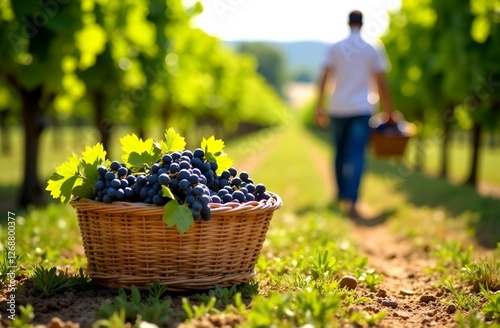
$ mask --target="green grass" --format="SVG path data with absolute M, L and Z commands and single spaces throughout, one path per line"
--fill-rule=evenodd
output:
M 450 165 L 449 178 L 453 181 L 462 182 L 466 179 L 469 172 L 471 152 L 471 147 L 469 142 L 455 137 L 450 141 L 449 160 Z M 441 141 L 430 138 L 418 144 L 416 140 L 410 141 L 407 157 L 412 162 L 416 152 L 423 153 L 426 159 L 424 170 L 434 176 L 438 175 L 442 159 L 441 152 Z M 500 172 L 498 169 L 498 164 L 500 160 L 500 146 L 492 146 L 484 145 L 481 149 L 479 161 L 479 181 L 499 186 L 500 184 Z
M 383 280 L 383 276 L 371 268 L 367 258 L 361 256 L 350 235 L 349 223 L 332 202 L 334 192 L 330 175 L 331 149 L 324 136 L 318 138 L 291 120 L 285 127 L 260 131 L 244 138 L 228 141 L 226 151 L 234 160 L 239 171 L 248 169 L 256 182 L 264 182 L 268 188 L 282 197 L 285 205 L 275 213 L 256 267 L 257 285 L 244 285 L 243 289 L 216 289 L 205 295 L 199 295 L 198 301 L 184 301 L 183 310 L 173 309 L 161 290 L 157 289 L 152 298 L 143 295 L 121 293 L 114 302 L 103 306 L 98 326 L 123 325 L 124 321 L 135 322 L 139 308 L 159 323 L 172 318 L 204 320 L 211 315 L 225 313 L 238 317 L 244 326 L 316 326 L 333 327 L 348 323 L 361 326 L 381 324 L 386 313 L 371 314 L 362 310 L 348 311 L 349 306 L 360 304 L 359 308 L 370 300 L 338 286 L 341 276 L 352 275 L 358 279 L 359 289 L 374 290 Z M 468 235 L 480 237 L 479 231 L 489 233 L 489 243 L 500 237 L 495 213 L 500 213 L 499 201 L 479 196 L 475 191 L 467 187 L 460 187 L 407 170 L 400 163 L 370 158 L 367 163 L 367 173 L 361 191 L 363 201 L 389 218 L 388 223 L 394 231 L 414 241 L 417 245 L 432 244 L 435 258 L 445 269 L 437 272 L 471 287 L 478 282 L 492 281 L 498 270 L 491 258 L 479 263 L 466 252 L 469 242 Z M 48 294 L 61 283 L 50 283 L 58 279 L 53 272 L 41 271 L 40 267 L 59 267 L 70 266 L 75 271 L 87 263 L 81 251 L 81 241 L 75 213 L 70 205 L 52 203 L 44 208 L 33 208 L 17 213 L 16 230 L 16 252 L 22 255 L 18 262 L 27 267 L 30 277 L 41 276 L 41 284 Z M 41 172 L 46 176 L 72 152 L 80 152 L 82 147 L 62 145 L 56 148 L 44 144 L 44 162 L 50 156 L 49 162 L 43 164 Z M 498 298 L 490 294 L 487 312 L 491 317 L 498 315 Z M 473 300 L 468 300 L 465 293 L 457 292 L 454 300 L 468 307 Z M 0 186 L 17 184 L 15 175 L 0 178 Z M 65 138 L 77 138 L 68 130 L 59 135 Z M 462 237 L 453 244 L 447 239 L 450 235 Z M 461 276 L 461 265 L 471 270 L 465 276 Z M 1 157 L 0 165 L 13 165 Z M 0 235 L 5 236 L 5 226 L 1 225 Z

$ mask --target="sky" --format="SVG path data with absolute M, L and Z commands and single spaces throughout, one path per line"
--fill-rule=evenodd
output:
M 195 27 L 199 27 L 207 33 L 227 41 L 300 41 L 309 40 L 313 41 L 334 42 L 343 38 L 348 35 L 347 17 L 349 12 L 354 9 L 362 10 L 364 17 L 364 24 L 362 32 L 367 39 L 378 39 L 385 31 L 388 24 L 388 11 L 397 10 L 400 6 L 401 0 L 200 0 L 204 8 L 204 12 L 197 17 L 193 23 Z M 184 0 L 189 3 L 195 0 Z

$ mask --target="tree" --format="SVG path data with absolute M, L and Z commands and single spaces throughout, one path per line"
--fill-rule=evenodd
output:
M 179 0 L 138 2 L 130 0 L 101 2 L 56 0 L 35 2 L 26 0 L 1 2 L 0 33 L 4 41 L 0 50 L 2 58 L 0 65 L 0 84 L 12 92 L 14 98 L 19 98 L 23 125 L 25 149 L 24 160 L 24 178 L 19 201 L 22 206 L 32 203 L 41 203 L 44 189 L 37 178 L 40 135 L 48 124 L 48 112 L 52 108 L 57 112 L 72 112 L 82 100 L 89 100 L 95 109 L 95 122 L 101 132 L 103 143 L 107 145 L 109 138 L 109 130 L 115 121 L 126 118 L 125 96 L 156 82 L 154 75 L 148 79 L 148 69 L 156 68 L 155 63 L 164 62 L 166 48 L 164 30 L 169 21 L 176 13 L 171 8 L 183 8 Z M 158 71 L 164 71 L 162 65 Z
M 281 96 L 283 93 L 283 85 L 285 81 L 285 73 L 284 69 L 285 59 L 284 54 L 277 48 L 271 45 L 261 42 L 244 42 L 239 45 L 238 50 L 241 52 L 251 54 L 257 58 L 258 64 L 257 70 L 275 89 Z
M 498 23 L 498 1 L 489 2 L 474 0 L 465 0 L 450 2 L 442 0 L 426 1 L 403 1 L 401 11 L 391 15 L 391 22 L 388 35 L 384 38 L 393 61 L 394 69 L 391 76 L 403 97 L 396 97 L 396 103 L 403 108 L 411 108 L 411 104 L 422 109 L 417 117 L 423 126 L 439 132 L 439 128 L 434 122 L 442 122 L 442 161 L 441 174 L 446 177 L 448 169 L 448 141 L 453 126 L 458 126 L 464 129 L 472 129 L 472 154 L 470 162 L 470 172 L 466 182 L 475 185 L 477 181 L 479 153 L 483 127 L 486 123 L 492 130 L 497 124 L 499 115 L 497 110 L 500 88 L 496 87 L 494 77 L 500 73 L 496 58 L 500 55 Z

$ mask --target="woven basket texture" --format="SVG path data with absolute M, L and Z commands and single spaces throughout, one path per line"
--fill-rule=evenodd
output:
M 107 204 L 86 199 L 72 200 L 70 204 L 76 209 L 78 220 L 88 264 L 87 272 L 92 279 L 106 287 L 130 289 L 132 285 L 144 290 L 148 284 L 157 280 L 169 290 L 174 291 L 213 289 L 216 285 L 227 286 L 248 282 L 253 279 L 255 272 L 254 268 L 261 251 L 274 211 L 283 205 L 279 195 L 270 192 L 272 197 L 266 201 L 237 204 L 211 204 L 212 218 L 208 221 L 196 220 L 194 225 L 184 234 L 180 234 L 175 226 L 170 228 L 163 221 L 163 207 L 139 203 L 116 202 Z

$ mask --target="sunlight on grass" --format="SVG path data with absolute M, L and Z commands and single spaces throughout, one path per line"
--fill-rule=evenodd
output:
M 19 213 L 16 217 L 16 252 L 21 256 L 19 262 L 27 268 L 33 267 L 37 264 L 43 264 L 47 266 L 62 266 L 70 264 L 79 266 L 76 269 L 86 264 L 86 260 L 81 249 L 77 249 L 82 243 L 75 210 L 69 205 L 65 204 L 50 203 L 46 208 L 39 208 L 31 207 L 26 214 Z M 6 226 L 1 225 L 0 228 L 0 234 L 6 235 Z

